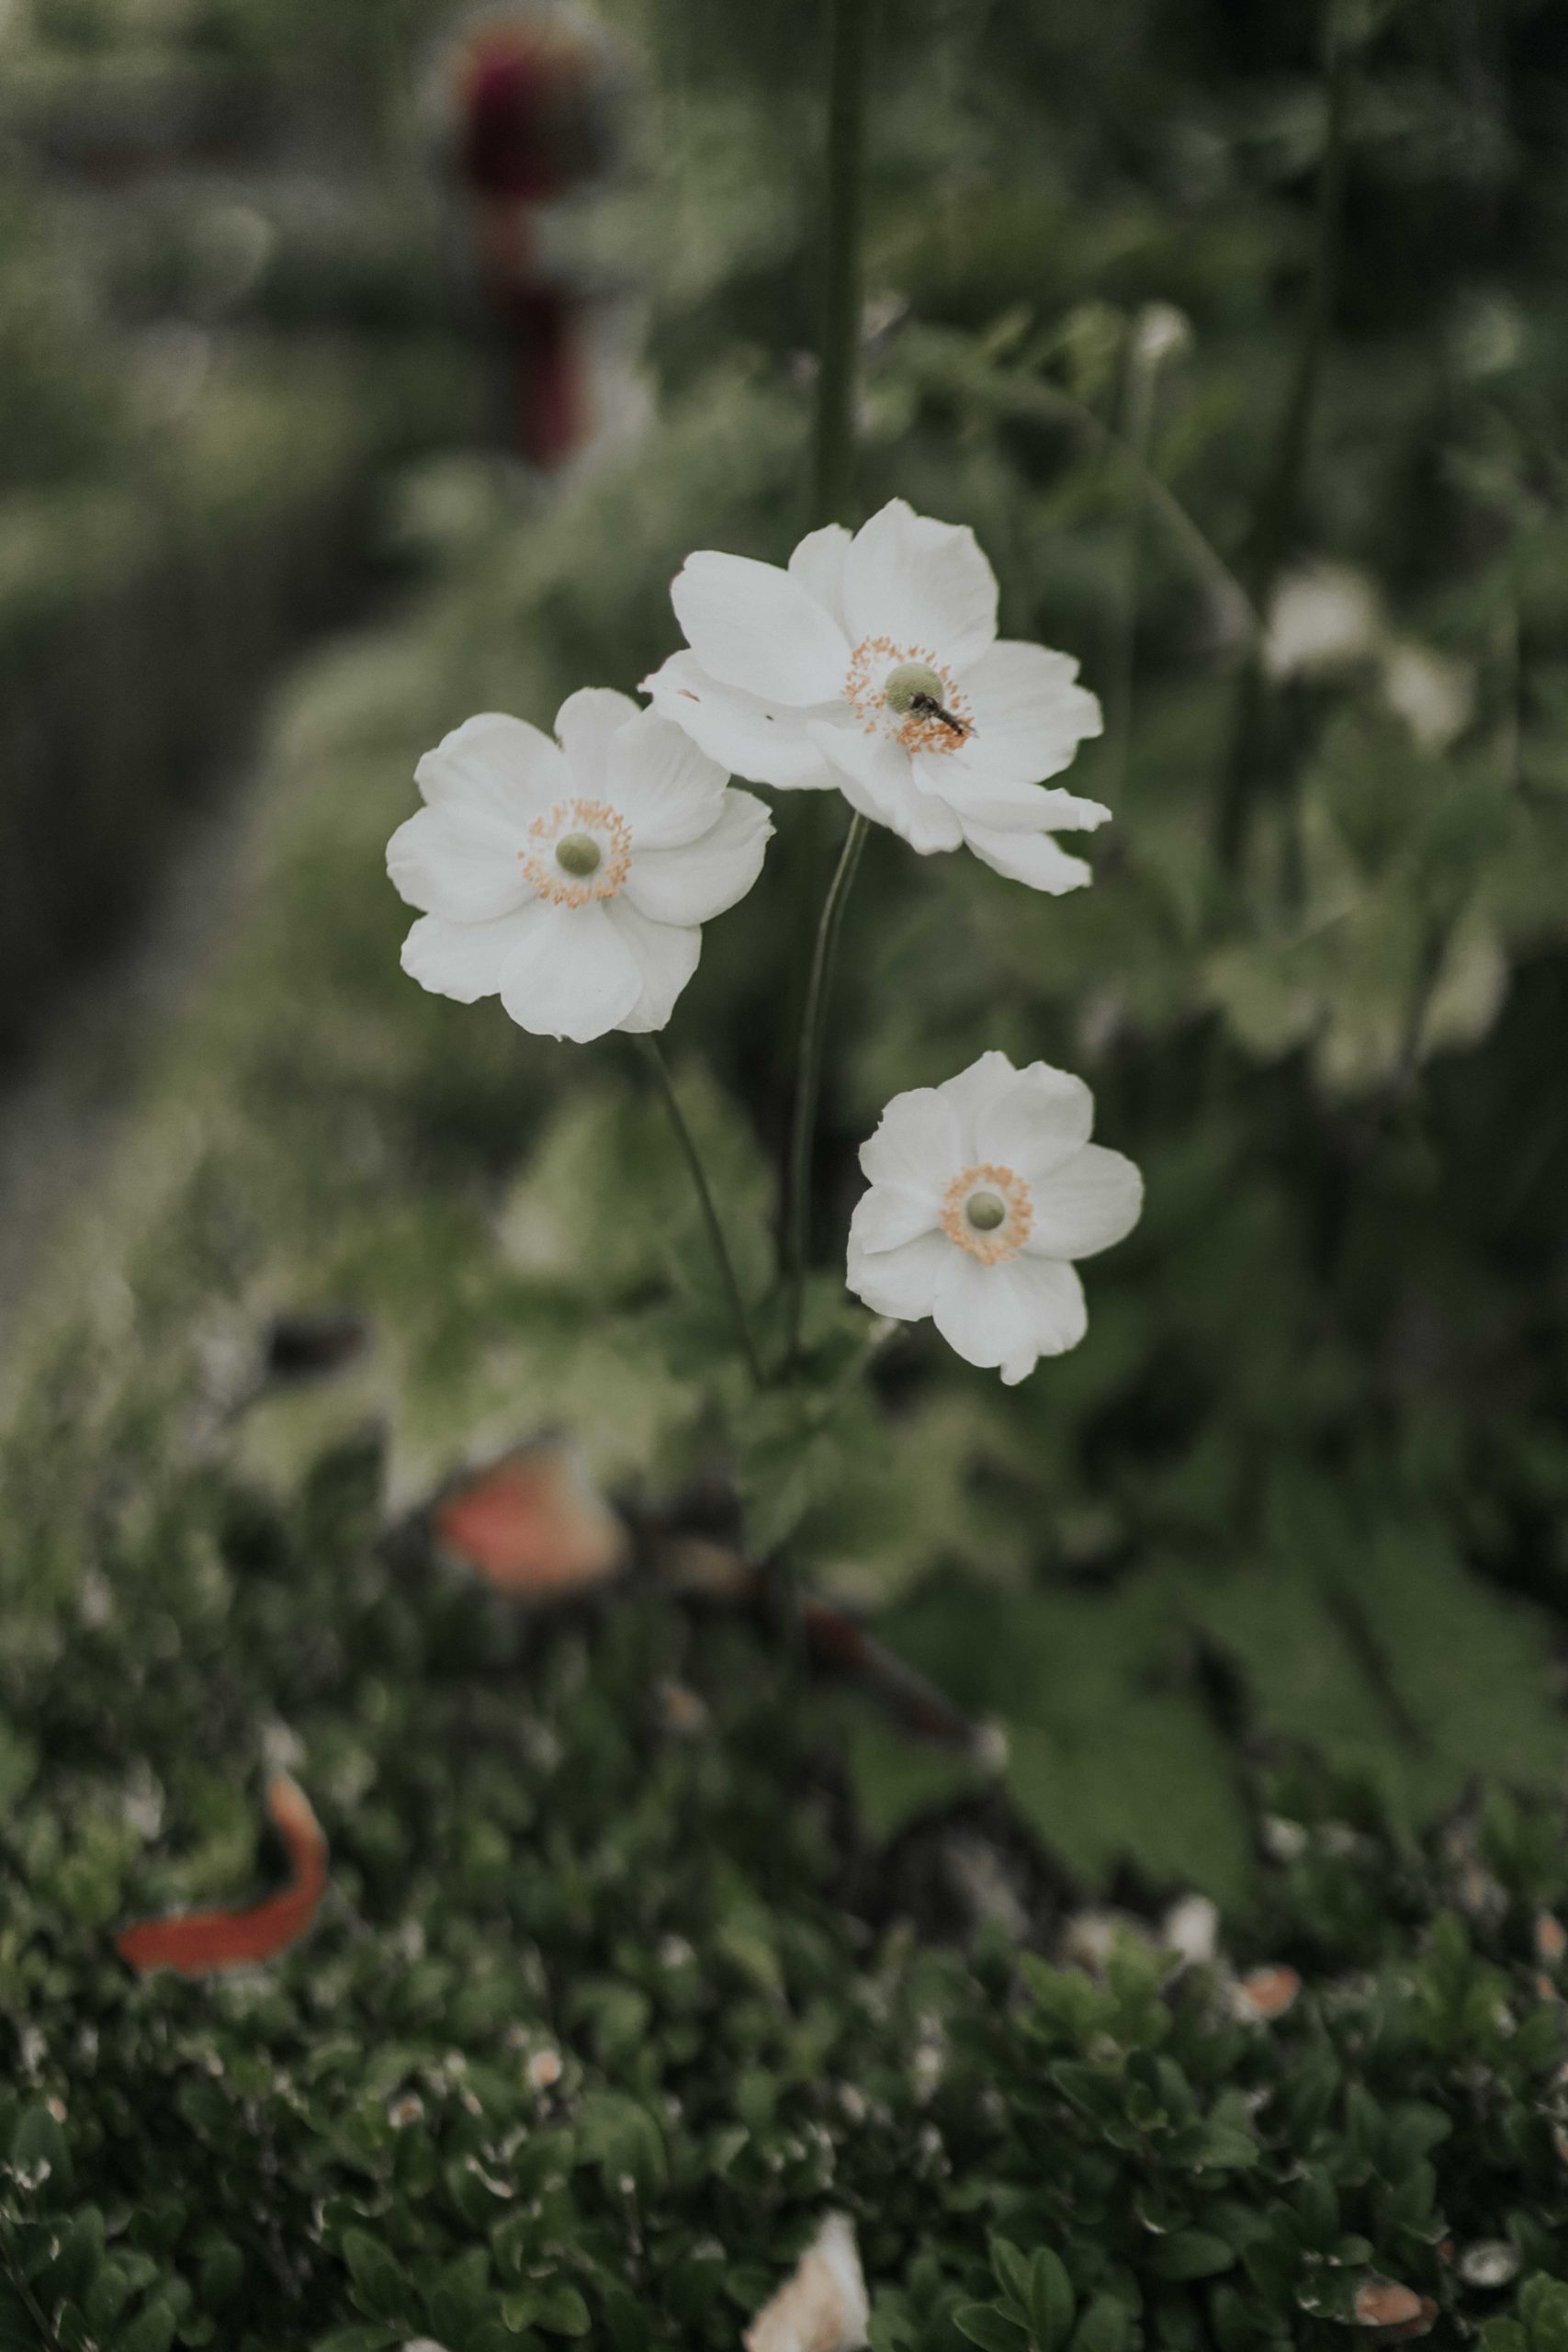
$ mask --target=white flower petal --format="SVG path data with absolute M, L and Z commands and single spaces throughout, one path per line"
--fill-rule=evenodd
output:
M 718 820 L 728 774 L 679 727 L 654 710 L 642 710 L 609 740 L 604 796 L 630 827 L 634 851 L 681 847 L 698 839 Z
M 635 850 L 623 891 L 625 899 L 657 923 L 682 925 L 700 924 L 724 912 L 747 894 L 759 876 L 773 825 L 765 805 L 750 794 L 731 787 L 724 793 L 717 821 L 701 837 L 678 849 Z
M 838 625 L 800 581 L 776 566 L 711 550 L 692 554 L 671 589 L 675 612 L 689 643 L 705 669 L 722 682 L 798 707 L 833 700 L 842 692 L 852 650 Z
M 460 803 L 423 808 L 396 829 L 387 847 L 387 868 L 395 888 L 407 903 L 457 922 L 482 922 L 519 909 L 532 895 L 519 862 L 525 829 L 510 831 L 494 818 Z
M 1075 683 L 1078 663 L 1067 655 L 1023 641 L 1001 639 L 989 647 L 961 676 L 960 684 L 969 706 L 973 729 L 963 749 L 963 762 L 976 771 L 1021 783 L 1037 783 L 1069 765 L 1081 741 L 1101 734 L 1103 721 L 1098 698 Z
M 934 1089 L 947 1105 L 958 1125 L 958 1155 L 954 1171 L 978 1158 L 975 1134 L 980 1114 L 1019 1074 L 1006 1054 L 990 1048 L 966 1069 Z
M 929 789 L 940 793 L 964 823 L 998 831 L 1091 830 L 1109 820 L 1112 812 L 1102 804 L 1061 788 L 985 775 L 967 764 L 967 747 L 953 753 L 919 752 L 915 757 L 916 775 Z
M 419 760 L 414 778 L 429 805 L 484 816 L 521 830 L 570 790 L 570 775 L 558 747 L 536 728 L 505 714 L 489 713 L 471 717 Z
M 841 525 L 832 523 L 810 533 L 799 542 L 789 560 L 788 571 L 829 613 L 837 624 L 843 626 L 842 582 L 845 559 L 852 541 L 852 534 Z
M 908 1322 L 931 1314 L 950 1258 L 962 1255 L 941 1231 L 931 1231 L 889 1250 L 872 1252 L 861 1249 L 852 1238 L 848 1254 L 846 1277 L 848 1288 L 875 1313 Z
M 916 1190 L 903 1185 L 875 1184 L 862 1196 L 851 1219 L 850 1238 L 852 1249 L 865 1253 L 879 1253 L 896 1250 L 920 1236 L 939 1229 L 940 1200 L 927 1185 Z
M 525 910 L 521 910 L 485 922 L 455 922 L 437 915 L 423 915 L 407 934 L 400 954 L 401 968 L 428 990 L 468 1003 L 498 992 L 506 960 L 517 940 L 519 924 L 526 919 Z
M 860 1149 L 861 1168 L 872 1184 L 896 1186 L 940 1201 L 946 1187 L 964 1164 L 964 1143 L 955 1110 L 942 1090 L 925 1088 L 902 1092 L 888 1102 L 874 1133 Z
M 1019 1258 L 987 1266 L 964 1250 L 952 1249 L 932 1311 L 938 1330 L 958 1354 L 980 1368 L 999 1368 L 1008 1385 L 1024 1377 L 1041 1354 L 1062 1352 L 1079 1342 L 1087 1328 L 1087 1311 L 1079 1281 L 1070 1266 L 1051 1261 Z
M 610 918 L 603 901 L 591 900 L 580 906 L 536 900 L 517 924 L 514 944 L 502 974 L 500 993 L 506 1012 L 520 1026 L 533 1034 L 585 1042 L 615 1027 L 635 1008 L 643 991 L 644 976 L 636 956 Z
M 1071 1264 L 1021 1257 L 1008 1267 L 1017 1289 L 1028 1295 L 1032 1319 L 1032 1331 L 1027 1352 L 1022 1347 L 1004 1361 L 1000 1368 L 1003 1385 L 1013 1385 L 1032 1372 L 1040 1356 L 1054 1356 L 1068 1351 L 1082 1340 L 1088 1329 L 1087 1305 L 1081 1282 Z
M 744 2352 L 860 2352 L 867 2343 L 870 2305 L 852 2224 L 842 2212 L 828 2215 L 792 2273 L 755 2317 L 742 2337 Z
M 1028 1255 L 1064 1261 L 1086 1258 L 1117 1243 L 1137 1224 L 1144 1198 L 1143 1177 L 1134 1163 L 1118 1152 L 1090 1143 L 1059 1163 L 1043 1181 L 1032 1185 L 1033 1223 L 1024 1248 Z
M 925 649 L 942 663 L 960 670 L 977 661 L 995 639 L 998 594 L 995 577 L 971 530 L 917 515 L 903 500 L 893 500 L 857 532 L 845 560 L 842 589 L 847 634 L 852 644 L 884 635 L 901 647 Z
M 1037 1061 L 995 1090 L 976 1114 L 973 1129 L 979 1159 L 1011 1169 L 1032 1187 L 1084 1148 L 1093 1127 L 1093 1099 L 1089 1088 L 1077 1077 Z
M 454 922 L 435 915 L 423 915 L 412 928 L 402 945 L 402 969 L 427 989 L 467 1003 L 498 992 L 505 963 L 516 938 L 520 916 L 514 913 L 486 922 Z
M 609 740 L 620 728 L 639 715 L 639 706 L 626 695 L 606 688 L 584 688 L 569 696 L 557 714 L 555 731 L 570 767 L 576 794 L 589 797 L 602 797 L 606 785 L 606 763 Z
M 1093 881 L 1093 872 L 1088 863 L 1063 851 L 1049 833 L 1009 831 L 965 823 L 963 834 L 967 845 L 983 861 L 1003 876 L 1051 895 L 1060 895 Z
M 700 958 L 702 937 L 700 930 L 651 921 L 636 909 L 624 893 L 605 904 L 608 918 L 637 960 L 641 978 L 641 994 L 617 1025 L 626 1032 L 644 1033 L 662 1029 L 671 1018 L 676 1001 L 694 973 Z
M 838 726 L 813 721 L 807 729 L 812 741 L 827 755 L 839 772 L 845 797 L 858 812 L 893 830 L 922 855 L 957 848 L 964 838 L 963 826 L 945 802 L 918 785 L 908 752 L 897 743 L 851 726 Z
M 710 677 L 690 650 L 678 652 L 642 683 L 657 711 L 681 727 L 700 748 L 730 774 L 782 789 L 838 789 L 840 777 L 806 732 L 807 713 L 795 707 L 770 702 Z M 817 711 L 830 710 L 831 705 L 814 707 Z

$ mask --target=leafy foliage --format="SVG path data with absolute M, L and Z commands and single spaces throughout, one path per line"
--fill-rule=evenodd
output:
M 972 521 L 1003 573 L 1006 628 L 1078 649 L 1113 707 L 1104 746 L 1074 775 L 1115 803 L 1092 891 L 1045 904 L 973 865 L 872 846 L 852 950 L 817 1207 L 809 1395 L 749 1408 L 727 1370 L 669 1148 L 630 1076 L 418 994 L 396 965 L 399 912 L 378 863 L 431 740 L 480 707 L 546 718 L 584 679 L 628 686 L 669 650 L 668 582 L 694 542 L 780 556 L 794 537 L 805 403 L 784 363 L 807 324 L 795 18 L 666 25 L 668 164 L 642 209 L 663 412 L 643 445 L 520 526 L 491 466 L 462 453 L 401 483 L 389 518 L 419 585 L 403 608 L 310 665 L 279 700 L 265 737 L 263 890 L 237 926 L 112 1185 L 17 1351 L 0 1552 L 0 2344 L 385 2352 L 421 2334 L 452 2351 L 607 2339 L 617 2348 L 732 2342 L 824 2209 L 854 2215 L 874 2289 L 875 2352 L 1333 2345 L 1391 2289 L 1491 2352 L 1546 2352 L 1564 2337 L 1562 161 L 1538 130 L 1558 86 L 1543 12 L 1496 10 L 1483 71 L 1448 16 L 1370 11 L 1358 79 L 1337 331 L 1289 536 L 1291 560 L 1356 567 L 1376 621 L 1342 662 L 1263 668 L 1244 855 L 1213 853 L 1258 615 L 1248 537 L 1287 394 L 1325 112 L 1293 11 L 918 11 L 878 91 L 874 280 L 914 305 L 868 376 L 863 486 Z M 887 1093 L 949 1072 L 985 1044 L 1092 1074 L 1107 1136 L 1149 1178 L 1140 1237 L 1095 1275 L 1089 1341 L 1015 1395 L 914 1340 L 855 1370 L 863 1324 L 838 1295 L 854 1148 Z M 641 1594 L 595 1618 L 526 1626 L 390 1540 L 428 1490 L 468 1450 L 548 1420 L 569 1425 L 605 1479 L 662 1495 L 733 1468 L 758 1544 L 879 1616 L 879 1634 L 998 1730 L 997 1771 L 911 1746 L 749 1630 Z M 765 888 L 706 946 L 674 1038 L 745 1282 L 763 1312 L 789 1008 L 777 988 L 817 875 L 812 811 L 790 808 Z M 334 1884 L 317 1936 L 265 1979 L 132 1983 L 111 1955 L 115 1927 L 162 1904 L 224 1900 L 254 1865 L 263 1761 L 288 1762 L 331 1836 Z M 81 483 L 125 430 L 112 369 L 77 377 L 69 304 L 8 304 L 18 341 L 6 396 L 31 478 Z M 1097 1974 L 1066 1964 L 1073 1913 L 1111 1891 L 1145 1924 L 1178 1886 L 1224 1897 L 1236 1962 L 1290 1962 L 1305 1990 L 1260 2025 L 1222 1962 L 1175 1973 L 1124 1932 Z M 330 1385 L 257 1390 L 258 1330 L 276 1306 L 326 1301 L 366 1314 L 376 1342 Z M 293 412 L 265 396 L 228 415 L 249 469 L 189 445 L 202 495 L 271 515 Z M 327 36 L 321 10 L 190 11 L 192 40 L 210 56 Z M 1152 303 L 1180 303 L 1192 339 L 1162 361 L 1143 454 L 1125 431 Z M 18 597 L 99 542 L 51 490 Z M 112 11 L 39 12 L 63 48 L 114 51 Z M 964 1861 L 987 1900 L 937 1900 Z

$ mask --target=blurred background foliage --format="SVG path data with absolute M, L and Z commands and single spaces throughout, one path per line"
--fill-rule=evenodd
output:
M 1524 2267 L 1562 2267 L 1561 1938 L 1568 1473 L 1568 488 L 1567 28 L 1551 1 L 883 0 L 873 99 L 860 494 L 973 523 L 999 571 L 1005 629 L 1075 650 L 1108 716 L 1071 781 L 1113 806 L 1089 891 L 1053 901 L 878 836 L 864 862 L 830 1046 L 810 1334 L 828 1384 L 866 1328 L 839 1280 L 859 1144 L 888 1097 L 998 1046 L 1089 1076 L 1102 1135 L 1148 1171 L 1144 1226 L 1089 1276 L 1089 1339 L 1014 1391 L 909 1333 L 861 1389 L 826 1386 L 803 1453 L 770 1409 L 702 1404 L 723 1328 L 671 1146 L 622 1046 L 555 1047 L 404 982 L 383 854 L 422 750 L 473 709 L 549 716 L 588 679 L 629 690 L 674 644 L 669 578 L 694 545 L 782 559 L 802 531 L 821 249 L 819 13 L 778 0 L 605 0 L 623 58 L 624 164 L 561 223 L 572 267 L 638 324 L 619 430 L 551 481 L 507 458 L 493 335 L 442 152 L 442 77 L 459 18 L 433 0 L 15 0 L 0 16 L 0 1046 L 13 1102 L 73 1050 L 61 995 L 114 998 L 206 813 L 227 807 L 226 850 L 194 872 L 208 944 L 157 1041 L 101 1012 L 88 1059 L 121 1125 L 7 1309 L 0 1542 L 0 2005 L 15 2050 L 0 2107 L 0 2339 L 156 2352 L 220 2339 L 375 2352 L 432 2330 L 454 2352 L 599 2331 L 615 2346 L 728 2342 L 831 2193 L 861 2220 L 879 2352 L 1021 2346 L 1039 2241 L 1064 2256 L 1078 2352 L 1338 2342 L 1373 2259 L 1469 2340 Z M 550 1424 L 643 1510 L 736 1474 L 749 1532 L 996 1732 L 974 1755 L 924 1746 L 749 1629 L 642 1594 L 540 1629 L 389 1538 L 457 1464 Z M 836 812 L 791 802 L 758 894 L 713 929 L 669 1040 L 751 1294 L 765 1291 L 797 999 L 785 982 L 821 884 Z M 125 1911 L 220 1895 L 248 1871 L 263 1761 L 301 1775 L 334 1844 L 333 1902 L 306 1953 L 220 1996 L 130 1983 L 107 1940 Z M 1223 1899 L 1228 1941 L 1191 1997 L 1129 1945 L 1100 1984 L 1010 1970 L 1106 1898 L 1149 1920 L 1182 1888 Z M 367 1317 L 372 1344 L 327 1379 L 267 1376 L 272 1317 L 325 1307 Z M 1227 1951 L 1319 1974 L 1276 2046 L 1227 2009 Z M 1562 2294 L 1538 2285 L 1487 2332 L 1498 2352 L 1561 2344 Z M 545 2113 L 519 2067 L 560 2044 L 565 2086 Z M 492 2185 L 526 2140 L 526 2214 Z
M 804 1460 L 759 1416 L 710 1424 L 698 1375 L 717 1328 L 676 1166 L 617 1045 L 558 1049 L 406 982 L 381 855 L 422 749 L 478 707 L 539 720 L 586 679 L 629 689 L 676 641 L 667 582 L 696 545 L 783 559 L 802 528 L 818 284 L 819 24 L 798 7 L 625 0 L 604 12 L 637 62 L 627 166 L 588 210 L 585 248 L 647 308 L 646 424 L 554 484 L 527 481 L 488 444 L 483 331 L 433 153 L 443 6 L 31 0 L 0 28 L 0 1024 L 19 1046 L 65 973 L 138 904 L 186 808 L 251 759 L 226 936 L 152 1061 L 126 1137 L 9 1336 L 0 1695 L 17 1819 L 86 1822 L 136 1758 L 225 1818 L 275 1720 L 333 1753 L 332 1679 L 292 1690 L 285 1640 L 231 1676 L 209 1773 L 118 1695 L 115 1652 L 208 1644 L 234 1565 L 231 1490 L 309 1517 L 310 1464 L 374 1421 L 381 1515 L 398 1516 L 463 1458 L 547 1423 L 570 1429 L 602 1480 L 646 1498 L 737 1464 L 750 1529 L 1006 1737 L 985 1763 L 911 1746 L 864 1709 L 811 1702 L 872 1848 L 1002 1804 L 1064 1883 L 1134 1901 L 1196 1885 L 1255 1923 L 1281 1919 L 1280 1823 L 1319 1844 L 1288 1935 L 1365 1951 L 1378 1902 L 1481 1785 L 1561 1793 L 1568 1569 L 1568 25 L 1546 0 L 1345 7 L 1165 0 L 919 0 L 883 11 L 874 85 L 860 494 L 974 524 L 1002 580 L 1003 628 L 1077 652 L 1109 721 L 1071 781 L 1113 805 L 1091 890 L 1055 902 L 878 836 L 860 883 L 831 1046 L 812 1311 L 824 1363 L 860 1328 L 837 1269 L 863 1139 L 889 1093 L 946 1076 L 988 1045 L 1084 1072 L 1101 1135 L 1146 1170 L 1145 1222 L 1089 1278 L 1089 1340 L 1008 1393 L 916 1332 L 822 1415 Z M 753 1292 L 764 1288 L 796 1001 L 781 981 L 820 882 L 830 813 L 794 802 L 758 892 L 711 933 L 669 1041 Z M 335 1383 L 252 1395 L 259 1332 L 278 1310 L 327 1304 L 369 1316 L 374 1347 Z M 334 1831 L 394 1736 L 367 1698 Z M 355 627 L 278 669 L 291 640 L 354 612 Z M 336 1641 L 330 1576 L 297 1642 Z M 1373 1893 L 1333 1873 L 1374 1839 Z
M 1008 1396 L 918 1335 L 823 1419 L 804 1465 L 760 1423 L 739 1449 L 753 1536 L 935 1656 L 965 1623 L 964 1702 L 1009 1720 L 1013 1791 L 1043 1836 L 1092 1876 L 1123 1860 L 1240 1894 L 1267 1773 L 1301 1751 L 1367 1781 L 1409 1827 L 1453 1802 L 1474 1772 L 1554 1781 L 1563 1757 L 1554 1624 L 1564 1593 L 1564 840 L 1562 409 L 1568 329 L 1551 278 L 1564 187 L 1561 36 L 1548 9 L 1387 8 L 1344 17 L 1330 64 L 1314 10 L 927 8 L 884 27 L 876 68 L 861 492 L 974 522 L 1002 578 L 1004 628 L 1077 650 L 1109 715 L 1077 775 L 1116 809 L 1092 889 L 1061 902 L 1003 888 L 979 865 L 874 843 L 840 996 L 817 1224 L 835 1254 L 855 1192 L 853 1149 L 888 1093 L 960 1067 L 987 1042 L 1085 1070 L 1107 1136 L 1147 1170 L 1144 1227 L 1092 1279 L 1089 1341 Z M 7 336 L 16 605 L 34 615 L 14 722 L 60 757 L 43 695 L 52 666 L 75 711 L 80 811 L 23 756 L 9 765 L 10 887 L 35 911 L 51 850 L 70 924 L 97 922 L 96 860 L 120 878 L 175 785 L 231 763 L 231 710 L 331 569 L 377 560 L 403 582 L 389 616 L 302 667 L 273 704 L 243 924 L 183 1029 L 139 1140 L 141 1254 L 188 1301 L 169 1329 L 172 1363 L 220 1306 L 320 1296 L 368 1310 L 409 1489 L 502 1429 L 564 1418 L 605 1475 L 667 1490 L 715 1458 L 694 1374 L 713 1333 L 676 1184 L 644 1185 L 664 1150 L 612 1045 L 580 1056 L 522 1038 L 497 1008 L 425 1002 L 400 978 L 378 854 L 420 748 L 476 707 L 548 715 L 584 676 L 629 687 L 673 641 L 665 583 L 693 543 L 782 556 L 799 528 L 815 289 L 814 89 L 794 18 L 695 6 L 621 10 L 643 72 L 631 164 L 595 206 L 592 239 L 645 284 L 658 412 L 638 438 L 547 492 L 473 441 L 479 375 L 430 150 L 441 12 L 81 6 L 12 20 Z M 822 854 L 826 810 L 789 803 L 764 889 L 715 933 L 671 1038 L 726 1169 L 725 1212 L 761 1288 L 793 1033 L 784 969 Z M 239 157 L 162 159 L 146 143 L 215 89 Z M 1260 547 L 1293 384 L 1313 347 L 1314 406 L 1272 547 Z M 140 1305 L 99 1370 L 144 1390 L 155 1322 Z M 907 1775 L 870 1740 L 855 1752 L 888 1827 Z M 229 1200 L 232 1262 L 194 1246 L 204 1188 Z M 823 1334 L 856 1326 L 829 1261 L 817 1304 Z M 51 574 L 109 548 L 118 585 Z M 147 710 L 162 699 L 185 736 L 175 763 Z

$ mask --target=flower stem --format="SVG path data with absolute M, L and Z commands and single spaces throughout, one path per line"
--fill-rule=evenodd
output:
M 1337 0 L 1327 0 L 1325 141 L 1318 179 L 1313 270 L 1292 379 L 1272 463 L 1242 570 L 1252 605 L 1265 618 L 1293 527 L 1326 346 L 1336 288 L 1346 173 L 1347 133 L 1351 96 L 1354 42 L 1341 23 Z M 1266 695 L 1261 641 L 1255 640 L 1240 675 L 1230 751 L 1215 820 L 1215 849 L 1224 871 L 1235 875 L 1245 853 L 1260 764 L 1258 738 Z
M 851 520 L 854 457 L 854 416 L 862 302 L 862 256 L 866 104 L 873 0 L 830 0 L 828 113 L 825 171 L 828 218 L 822 283 L 822 320 L 812 466 L 812 511 L 815 524 Z
M 1143 550 L 1148 501 L 1144 486 L 1151 472 L 1150 462 L 1162 354 L 1143 347 L 1135 324 L 1122 401 L 1122 438 L 1134 461 L 1133 492 L 1126 521 L 1121 588 L 1117 602 L 1112 654 L 1109 667 L 1106 721 L 1109 781 L 1107 795 L 1113 807 L 1121 804 L 1129 765 Z
M 867 820 L 857 812 L 852 819 L 818 924 L 805 1005 L 790 1145 L 785 1263 L 787 1292 L 787 1363 L 793 1367 L 799 1355 L 806 1274 L 809 1253 L 810 1182 L 827 1014 L 844 912 L 869 830 Z
M 754 1385 L 761 1389 L 766 1382 L 735 1271 L 697 1148 L 681 1108 L 663 1051 L 654 1033 L 644 1033 L 638 1038 L 668 1113 L 692 1180 L 734 1325 L 737 1340 Z

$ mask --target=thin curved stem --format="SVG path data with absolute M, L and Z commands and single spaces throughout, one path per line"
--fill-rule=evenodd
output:
M 1142 562 L 1147 501 L 1143 483 L 1152 476 L 1149 456 L 1153 439 L 1161 364 L 1160 354 L 1140 348 L 1135 331 L 1122 407 L 1122 440 L 1134 464 L 1134 491 L 1127 518 L 1121 587 L 1115 618 L 1112 658 L 1109 665 L 1106 723 L 1110 800 L 1118 807 L 1123 797 L 1130 757 Z
M 665 1057 L 655 1035 L 647 1032 L 638 1038 L 667 1110 L 692 1179 L 734 1325 L 737 1340 L 755 1386 L 764 1386 L 765 1377 L 735 1271 L 697 1148 L 680 1105 Z
M 1249 640 L 1260 633 L 1261 622 L 1245 586 L 1189 512 L 1141 452 L 1087 406 L 1055 384 L 1010 373 L 980 372 L 960 349 L 960 339 L 946 330 L 921 327 L 905 330 L 901 344 L 902 356 L 920 380 L 1004 418 L 1066 427 L 1122 469 L 1130 492 L 1159 521 L 1193 573 L 1200 578 L 1230 625 Z
M 822 285 L 822 324 L 813 449 L 812 503 L 814 524 L 851 520 L 854 447 L 854 412 L 860 342 L 865 124 L 873 0 L 830 0 L 828 118 L 825 159 L 827 221 Z
M 827 1016 L 844 912 L 869 830 L 867 819 L 856 812 L 849 828 L 818 924 L 805 1005 L 790 1145 L 788 1213 L 785 1239 L 787 1302 L 787 1363 L 793 1367 L 799 1354 L 806 1274 L 809 1256 L 810 1182 Z
M 1326 348 L 1337 279 L 1354 50 L 1329 0 L 1325 145 L 1318 182 L 1313 271 L 1292 380 L 1269 474 L 1242 570 L 1253 606 L 1266 617 L 1293 529 Z M 1215 851 L 1224 872 L 1237 874 L 1245 853 L 1260 765 L 1258 741 L 1267 689 L 1260 640 L 1255 640 L 1239 679 L 1231 745 L 1215 816 Z

